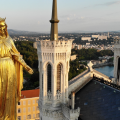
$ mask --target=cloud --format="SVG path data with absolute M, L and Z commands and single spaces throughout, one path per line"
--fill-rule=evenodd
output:
M 97 4 L 93 6 L 109 6 L 117 4 L 120 4 L 120 1 L 112 1 L 114 2 L 109 2 L 101 4 Z
M 89 8 L 99 6 L 109 6 L 116 5 L 120 4 L 120 1 L 114 1 L 112 2 L 108 2 L 100 4 L 97 4 L 85 7 L 83 8 Z
M 64 20 L 73 21 L 82 20 L 86 18 L 83 16 L 78 15 L 80 14 L 70 14 L 68 15 L 63 15 L 59 18 L 63 18 L 60 20 Z

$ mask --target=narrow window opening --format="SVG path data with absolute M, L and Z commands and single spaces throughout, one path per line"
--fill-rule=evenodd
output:
M 20 105 L 20 102 L 18 102 L 18 105 Z
M 21 120 L 21 116 L 18 116 L 18 120 Z
M 47 90 L 50 91 L 51 91 L 51 65 L 49 63 L 47 66 Z

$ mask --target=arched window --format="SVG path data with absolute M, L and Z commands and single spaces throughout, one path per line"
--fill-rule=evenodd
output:
M 49 63 L 47 66 L 47 90 L 50 91 L 51 91 L 51 65 Z
M 58 64 L 57 67 L 57 91 L 61 91 L 61 64 Z

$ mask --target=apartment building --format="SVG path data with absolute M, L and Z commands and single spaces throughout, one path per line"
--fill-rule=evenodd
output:
M 39 89 L 35 89 L 33 90 L 29 90 L 21 91 L 21 99 L 19 103 L 18 101 L 17 110 L 17 116 L 18 120 L 39 120 L 40 118 L 40 113 L 38 105 L 39 95 Z

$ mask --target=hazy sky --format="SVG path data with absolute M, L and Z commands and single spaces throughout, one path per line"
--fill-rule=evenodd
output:
M 60 20 L 59 27 L 58 25 L 59 32 L 61 32 L 68 31 L 66 32 L 73 31 L 107 31 L 120 30 L 120 0 L 57 0 L 58 4 L 58 19 Z M 1 0 L 0 3 L 0 17 L 6 17 L 6 21 L 8 25 L 8 29 L 23 30 L 30 31 L 45 32 L 49 32 L 50 30 L 50 24 L 49 20 L 51 19 L 52 7 L 52 0 Z

